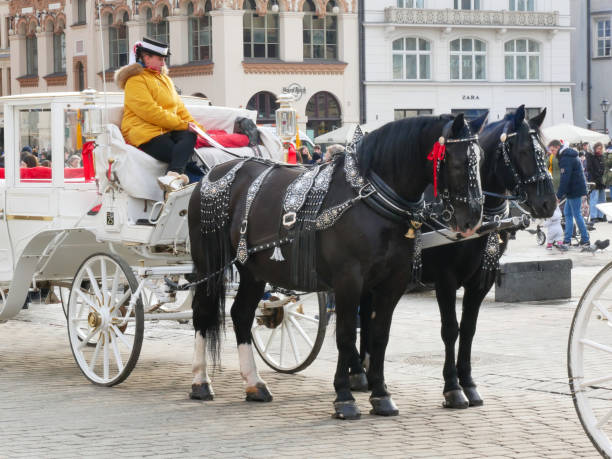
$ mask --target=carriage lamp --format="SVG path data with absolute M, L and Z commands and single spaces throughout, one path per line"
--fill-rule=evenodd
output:
M 102 111 L 101 107 L 97 106 L 95 100 L 97 93 L 95 89 L 88 88 L 81 92 L 84 102 L 84 106 L 82 110 L 83 116 L 83 124 L 84 130 L 83 135 L 87 141 L 95 140 L 97 136 L 103 132 Z
M 290 142 L 296 134 L 297 116 L 296 111 L 291 104 L 294 100 L 293 96 L 289 94 L 283 94 L 277 97 L 277 102 L 280 106 L 276 111 L 276 123 L 277 135 L 285 142 Z

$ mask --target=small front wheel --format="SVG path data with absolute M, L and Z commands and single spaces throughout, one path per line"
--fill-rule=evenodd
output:
M 96 385 L 105 386 L 112 386 L 120 383 L 126 379 L 136 364 L 141 350 L 144 330 L 144 313 L 140 295 L 136 295 L 138 286 L 135 276 L 127 263 L 115 255 L 100 253 L 91 256 L 85 260 L 78 270 L 73 281 L 67 307 L 67 322 L 70 343 L 74 358 L 86 378 Z

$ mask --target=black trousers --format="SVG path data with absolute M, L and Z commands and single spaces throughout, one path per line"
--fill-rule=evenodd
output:
M 186 166 L 194 151 L 196 140 L 196 134 L 187 130 L 182 131 L 173 131 L 156 137 L 137 147 L 156 159 L 169 164 L 167 171 L 171 171 L 183 174 Z

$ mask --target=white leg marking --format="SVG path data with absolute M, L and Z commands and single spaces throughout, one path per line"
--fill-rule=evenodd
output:
M 192 367 L 193 379 L 193 384 L 202 385 L 200 384 L 206 383 L 210 384 L 211 381 L 207 373 L 206 346 L 206 342 L 200 332 L 196 332 Z
M 238 350 L 240 365 L 240 369 L 241 375 L 247 387 L 252 387 L 259 383 L 266 384 L 260 377 L 257 371 L 252 346 L 251 344 L 238 344 Z

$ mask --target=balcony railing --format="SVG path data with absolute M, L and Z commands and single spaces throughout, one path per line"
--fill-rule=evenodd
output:
M 396 24 L 409 24 L 446 25 L 450 26 L 461 25 L 496 26 L 553 27 L 559 26 L 559 12 L 555 12 L 492 11 L 485 10 L 425 9 L 420 9 L 389 7 L 385 9 L 385 22 Z

